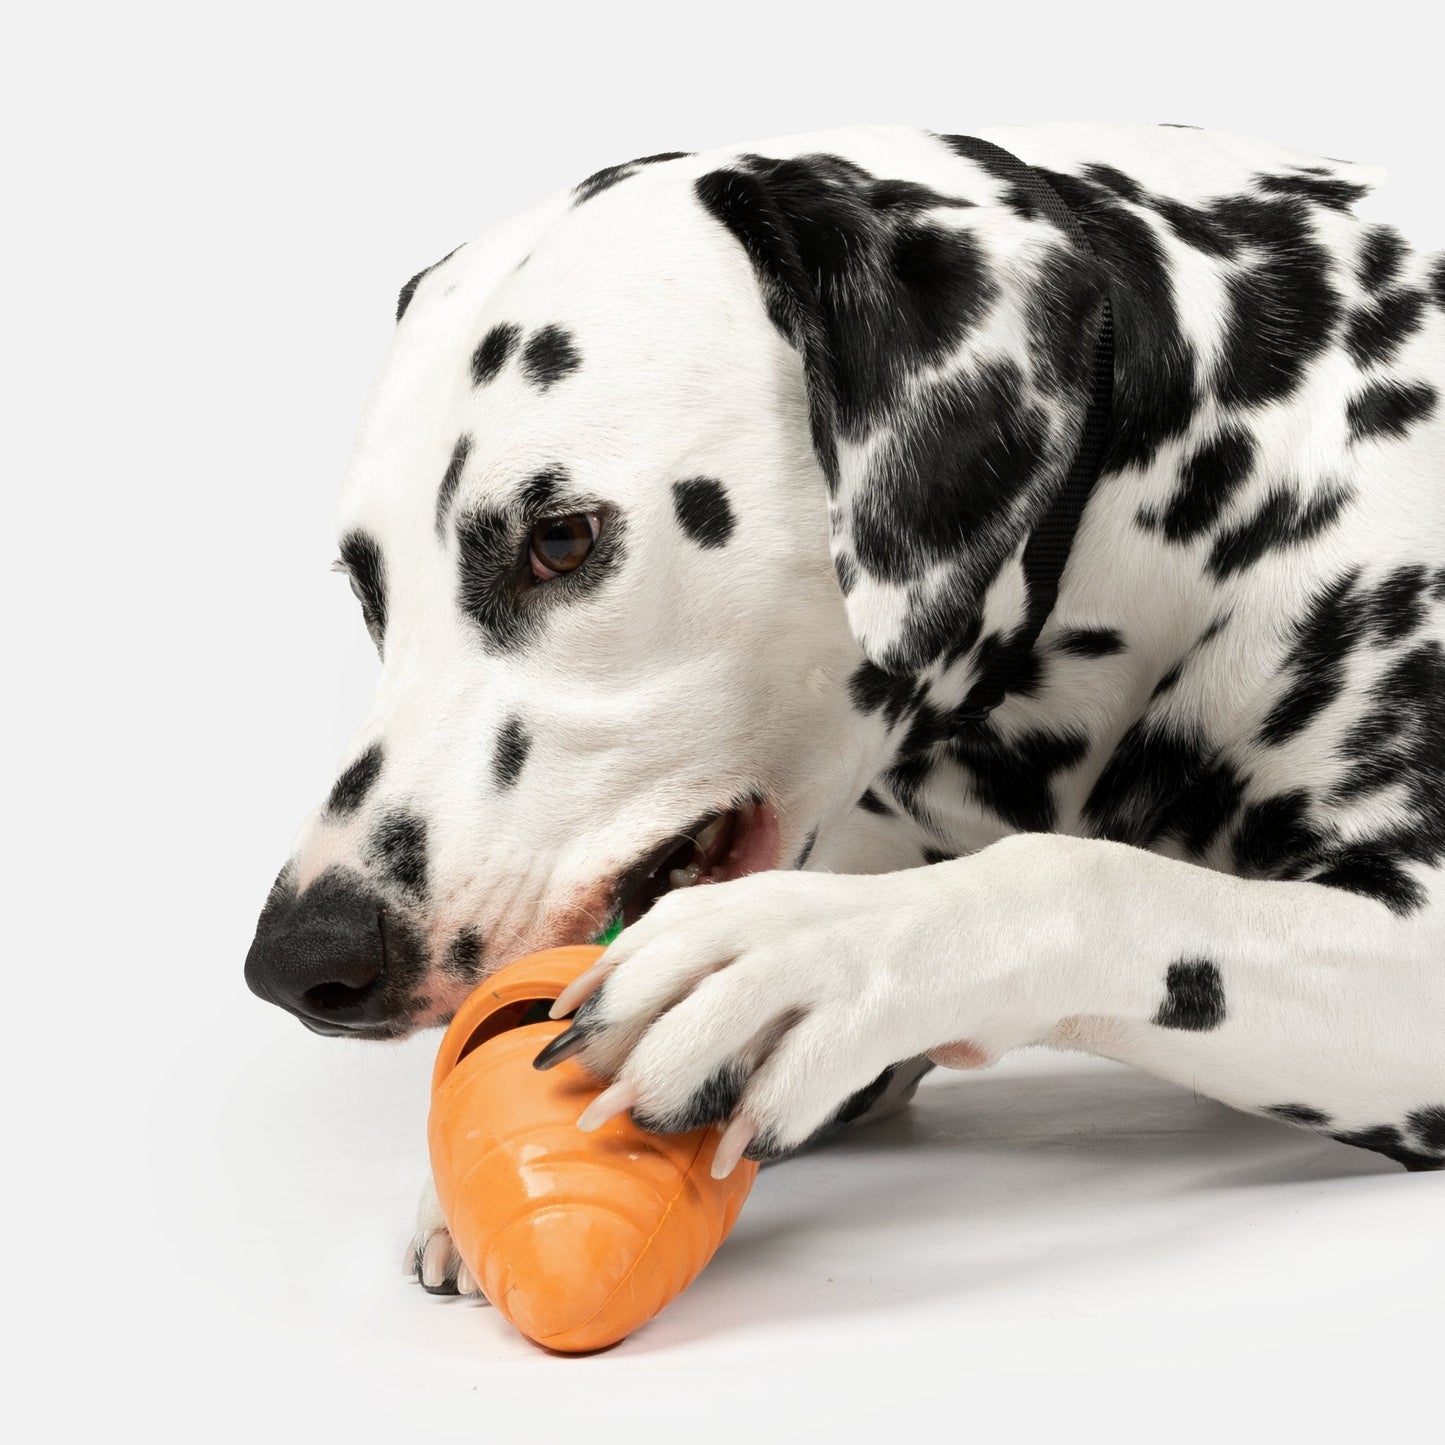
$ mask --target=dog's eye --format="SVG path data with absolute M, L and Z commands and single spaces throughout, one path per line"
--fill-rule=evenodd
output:
M 573 571 L 582 564 L 593 548 L 599 532 L 598 517 L 594 514 L 577 513 L 543 520 L 532 529 L 529 542 L 529 561 L 533 575 L 539 580 L 544 581 Z

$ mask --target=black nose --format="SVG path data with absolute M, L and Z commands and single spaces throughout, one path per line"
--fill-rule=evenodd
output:
M 245 964 L 245 981 L 255 994 L 293 1013 L 318 1033 L 360 1032 L 387 1021 L 382 900 L 356 875 L 338 869 L 325 872 L 298 895 L 284 870 L 261 915 Z

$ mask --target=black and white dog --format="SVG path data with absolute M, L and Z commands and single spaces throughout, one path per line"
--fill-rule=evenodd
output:
M 655 1131 L 727 1122 L 718 1165 L 787 1152 L 839 1118 L 874 1116 L 904 1100 L 929 1061 L 974 1068 L 1031 1042 L 1098 1053 L 1424 1170 L 1445 1166 L 1445 261 L 1352 214 L 1377 172 L 1193 128 L 1046 126 L 963 136 L 867 127 L 614 166 L 452 253 L 403 288 L 394 343 L 365 415 L 344 498 L 340 553 L 385 666 L 347 764 L 273 888 L 246 965 L 250 986 L 322 1034 L 389 1039 L 445 1019 L 482 976 L 526 950 L 589 939 L 620 909 L 629 927 L 554 1012 L 581 1008 L 558 1046 L 612 1081 L 583 1122 L 626 1110 Z M 471 1289 L 428 1202 L 417 1251 L 425 1284 Z

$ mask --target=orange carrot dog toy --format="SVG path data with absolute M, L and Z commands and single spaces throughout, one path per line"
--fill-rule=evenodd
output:
M 541 1073 L 531 1066 L 536 1053 L 568 1026 L 562 1021 L 527 1022 L 600 956 L 600 946 L 556 948 L 519 959 L 485 980 L 459 1008 L 442 1041 L 433 1075 L 429 1143 L 436 1188 L 455 1246 L 490 1302 L 524 1334 L 550 1350 L 575 1354 L 614 1345 L 656 1314 L 693 1281 L 731 1229 L 756 1176 L 758 1165 L 744 1160 L 722 1181 L 709 1174 L 719 1134 L 710 1128 L 667 1137 L 644 1133 L 624 1113 L 590 1134 L 577 1129 L 576 1119 L 599 1088 L 572 1059 Z

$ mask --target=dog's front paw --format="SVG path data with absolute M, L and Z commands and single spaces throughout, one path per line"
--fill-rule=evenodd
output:
M 740 1157 L 766 1159 L 791 1151 L 812 1137 L 891 1064 L 922 1052 L 917 1040 L 927 1037 L 927 998 L 911 998 L 889 963 L 901 950 L 896 939 L 880 937 L 890 919 L 908 911 L 914 885 L 897 875 L 863 877 L 777 872 L 667 894 L 613 944 L 595 970 L 558 999 L 559 1014 L 590 989 L 569 1030 L 539 1055 L 539 1068 L 574 1053 L 590 1071 L 614 1081 L 578 1121 L 587 1129 L 627 1109 L 644 1129 L 671 1134 L 730 1119 L 716 1156 L 714 1173 L 726 1173 Z
M 432 1180 L 429 1174 L 419 1201 L 415 1233 L 406 1253 L 404 1271 L 414 1276 L 428 1293 L 439 1295 L 457 1295 L 474 1297 L 487 1304 L 486 1299 L 453 1244 Z

